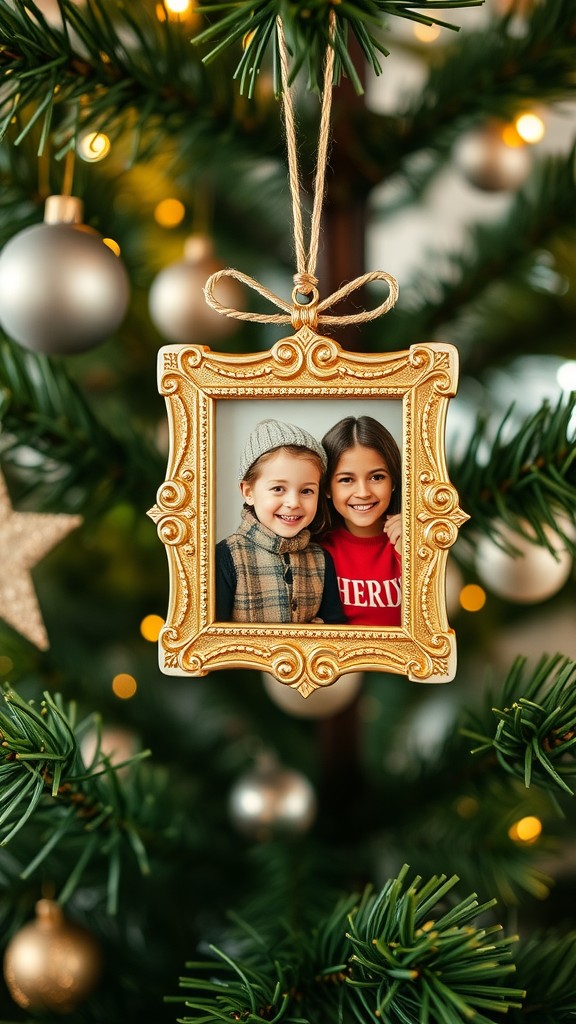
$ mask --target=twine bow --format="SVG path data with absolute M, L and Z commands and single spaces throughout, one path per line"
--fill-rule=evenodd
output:
M 330 14 L 330 33 L 325 62 L 317 163 L 310 228 L 310 243 L 308 253 L 305 247 L 300 192 L 294 109 L 289 84 L 288 56 L 282 20 L 277 18 L 283 103 L 286 131 L 289 174 L 297 271 L 293 276 L 292 303 L 285 301 L 253 278 L 233 268 L 226 268 L 211 275 L 205 283 L 204 293 L 207 304 L 219 314 L 245 321 L 275 324 L 291 324 L 297 330 L 306 325 L 313 329 L 318 324 L 342 325 L 369 322 L 388 312 L 396 303 L 399 293 L 398 283 L 392 275 L 379 270 L 366 273 L 345 284 L 320 302 L 315 271 L 318 253 L 329 136 L 334 58 L 333 42 L 336 26 L 336 17 L 333 9 Z M 285 312 L 277 314 L 258 314 L 224 306 L 214 296 L 214 288 L 223 277 L 232 277 L 256 291 Z M 332 307 L 355 291 L 376 280 L 385 281 L 388 285 L 388 294 L 385 300 L 373 309 L 342 315 L 327 315 L 323 311 Z

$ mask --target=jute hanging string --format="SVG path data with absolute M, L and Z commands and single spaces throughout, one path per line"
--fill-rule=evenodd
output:
M 326 298 L 319 302 L 318 281 L 315 275 L 318 252 L 330 126 L 334 54 L 333 41 L 336 23 L 335 12 L 330 12 L 330 35 L 325 62 L 317 161 L 308 253 L 305 247 L 296 140 L 295 114 L 289 80 L 288 55 L 282 20 L 278 16 L 277 23 L 283 101 L 297 271 L 293 276 L 294 287 L 290 304 L 251 277 L 233 268 L 227 268 L 215 273 L 207 280 L 204 290 L 205 300 L 211 308 L 223 315 L 245 321 L 273 324 L 291 324 L 296 330 L 306 325 L 313 329 L 317 324 L 343 325 L 365 323 L 386 314 L 396 303 L 399 292 L 398 283 L 392 275 L 379 270 L 366 273 L 345 284 Z M 277 314 L 261 314 L 241 311 L 222 305 L 214 296 L 214 288 L 220 279 L 227 276 L 234 278 L 256 291 L 285 312 Z M 389 289 L 387 299 L 373 309 L 344 315 L 330 315 L 323 312 L 366 284 L 378 280 L 386 281 Z M 303 303 L 298 296 L 307 297 Z

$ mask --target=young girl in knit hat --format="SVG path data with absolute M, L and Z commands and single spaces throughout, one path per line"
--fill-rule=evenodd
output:
M 392 434 L 380 423 L 369 415 L 356 418 L 351 416 L 341 420 L 327 432 L 322 441 L 328 458 L 327 475 L 331 530 L 320 538 L 320 542 L 333 557 L 346 621 L 352 625 L 393 627 L 401 625 L 401 517 L 400 513 L 401 459 L 399 448 Z
M 287 623 L 344 623 L 344 619 L 334 567 L 330 555 L 317 544 L 311 543 L 311 530 L 320 530 L 325 517 L 324 474 L 327 462 L 325 451 L 312 435 L 298 426 L 270 419 L 260 422 L 250 435 L 240 461 L 240 489 L 245 502 L 241 523 L 235 532 L 216 546 L 216 620 L 221 621 Z

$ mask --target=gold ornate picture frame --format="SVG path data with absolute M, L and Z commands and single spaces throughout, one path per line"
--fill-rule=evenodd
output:
M 449 682 L 456 672 L 456 641 L 446 615 L 445 576 L 447 553 L 467 517 L 448 478 L 444 450 L 444 431 L 448 400 L 457 392 L 458 354 L 452 345 L 437 343 L 414 345 L 404 352 L 363 354 L 344 351 L 336 342 L 303 325 L 294 335 L 278 341 L 270 350 L 240 355 L 216 352 L 199 345 L 174 345 L 161 348 L 158 363 L 159 390 L 166 398 L 170 435 L 167 476 L 148 515 L 155 521 L 168 558 L 170 594 L 167 617 L 159 638 L 159 666 L 165 674 L 199 676 L 223 668 L 252 668 L 267 672 L 305 696 L 348 672 L 376 670 L 406 675 L 411 681 Z M 219 482 L 217 451 L 224 452 L 233 439 L 229 415 L 225 432 L 217 446 L 218 409 L 243 409 L 243 403 L 275 403 L 276 417 L 310 427 L 292 417 L 290 403 L 343 403 L 354 416 L 359 403 L 394 403 L 401 411 L 401 445 L 403 469 L 402 616 L 399 629 L 332 625 L 229 623 L 215 621 L 215 544 L 224 534 L 217 535 L 217 508 L 232 506 L 235 520 L 239 522 L 241 503 L 237 479 Z

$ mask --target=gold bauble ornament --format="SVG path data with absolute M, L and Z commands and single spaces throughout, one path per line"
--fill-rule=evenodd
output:
M 11 940 L 6 950 L 4 961 L 4 977 L 11 996 L 19 1006 L 31 1011 L 40 1010 L 66 1014 L 72 1012 L 94 989 L 101 973 L 101 953 L 96 940 L 87 930 L 66 920 L 58 903 L 43 898 L 36 905 L 36 919 L 23 927 Z

